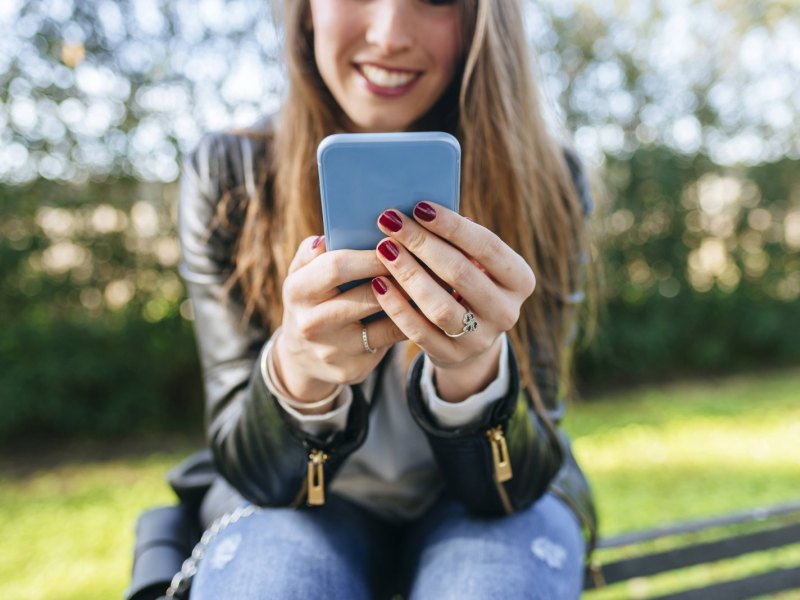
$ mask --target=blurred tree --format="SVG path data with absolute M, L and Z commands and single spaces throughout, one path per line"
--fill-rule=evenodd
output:
M 270 3 L 262 0 L 6 0 L 0 11 L 0 180 L 17 183 L 39 177 L 70 180 L 106 175 L 133 175 L 144 180 L 173 181 L 178 175 L 177 154 L 191 148 L 204 130 L 247 124 L 278 105 L 284 78 L 280 59 L 280 33 L 270 17 Z M 629 156 L 641 145 L 663 145 L 681 155 L 707 154 L 717 165 L 731 165 L 800 157 L 800 142 L 796 130 L 800 101 L 795 83 L 800 73 L 800 10 L 792 0 L 764 0 L 744 3 L 727 0 L 652 0 L 601 2 L 582 0 L 536 3 L 527 0 L 527 23 L 546 87 L 584 155 L 600 164 L 604 155 Z
M 559 2 L 533 29 L 543 71 L 581 154 L 596 164 L 607 193 L 595 224 L 607 279 L 604 294 L 607 317 L 590 349 L 578 362 L 583 378 L 614 380 L 673 375 L 682 372 L 734 369 L 745 366 L 797 363 L 800 347 L 789 331 L 800 331 L 800 225 L 800 183 L 798 179 L 800 91 L 800 13 L 796 2 L 743 3 L 698 0 L 687 2 Z
M 175 208 L 174 189 L 120 178 L 112 182 L 65 186 L 41 179 L 24 186 L 0 187 L 0 288 L 0 358 L 0 439 L 32 432 L 45 433 L 110 435 L 196 426 L 199 420 L 201 391 L 190 322 L 192 313 L 175 270 L 179 252 L 170 215 L 163 207 Z M 173 198 L 162 197 L 166 190 Z
M 178 175 L 178 152 L 187 151 L 204 131 L 229 125 L 232 117 L 242 123 L 276 105 L 281 78 L 277 58 L 277 35 L 266 13 L 266 2 L 249 0 L 215 1 L 173 0 L 165 3 L 157 0 L 29 0 L 25 2 L 10 0 L 0 8 L 0 122 L 0 178 L 13 183 L 42 178 L 75 181 L 93 177 L 131 175 L 144 180 L 173 181 Z

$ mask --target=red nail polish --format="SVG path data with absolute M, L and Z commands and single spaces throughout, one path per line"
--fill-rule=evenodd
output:
M 426 202 L 419 202 L 414 209 L 414 214 L 417 218 L 422 220 L 428 222 L 432 221 L 436 216 L 436 212 L 433 206 Z
M 397 246 L 390 240 L 385 240 L 378 245 L 378 249 L 383 256 L 389 261 L 393 261 L 397 258 L 399 254 L 399 250 Z
M 317 236 L 315 240 L 312 243 L 312 247 L 311 245 L 312 250 L 317 248 L 323 239 L 323 236 Z
M 374 290 L 380 295 L 384 295 L 388 291 L 388 287 L 383 281 L 383 280 L 377 277 L 373 279 L 371 283 Z
M 452 296 L 457 302 L 461 302 L 463 299 L 463 297 L 455 290 L 453 290 L 452 295 Z
M 398 213 L 393 210 L 386 210 L 379 216 L 379 223 L 391 232 L 397 232 L 402 228 L 403 224 L 402 220 Z

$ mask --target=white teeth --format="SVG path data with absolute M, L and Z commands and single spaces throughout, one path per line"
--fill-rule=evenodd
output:
M 415 73 L 400 72 L 394 71 L 389 71 L 373 65 L 363 64 L 361 68 L 363 75 L 372 83 L 384 87 L 400 87 L 407 84 L 416 77 Z

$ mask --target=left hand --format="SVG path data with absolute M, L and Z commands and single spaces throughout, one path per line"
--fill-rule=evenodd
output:
M 418 204 L 413 219 L 392 208 L 382 213 L 378 226 L 388 237 L 378 245 L 377 254 L 394 280 L 384 277 L 375 278 L 373 289 L 381 307 L 403 333 L 426 353 L 436 367 L 437 387 L 442 398 L 452 401 L 461 400 L 485 387 L 496 375 L 500 348 L 499 339 L 502 333 L 513 328 L 519 317 L 522 304 L 535 290 L 535 276 L 526 261 L 490 230 L 438 204 L 427 202 Z M 456 338 L 450 338 L 443 332 L 458 333 L 464 328 L 463 318 L 468 309 L 473 312 L 479 325 L 477 330 Z M 457 300 L 436 278 L 460 294 L 462 301 Z M 406 296 L 416 304 L 417 310 L 407 301 Z M 414 258 L 422 261 L 431 273 Z

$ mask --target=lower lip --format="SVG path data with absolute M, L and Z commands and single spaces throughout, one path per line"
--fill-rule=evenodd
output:
M 394 87 L 386 87 L 380 86 L 370 81 L 363 73 L 360 69 L 356 68 L 356 70 L 360 76 L 366 89 L 375 94 L 384 97 L 390 97 L 392 98 L 401 96 L 409 92 L 416 84 L 422 75 L 417 75 L 408 83 L 402 86 Z

